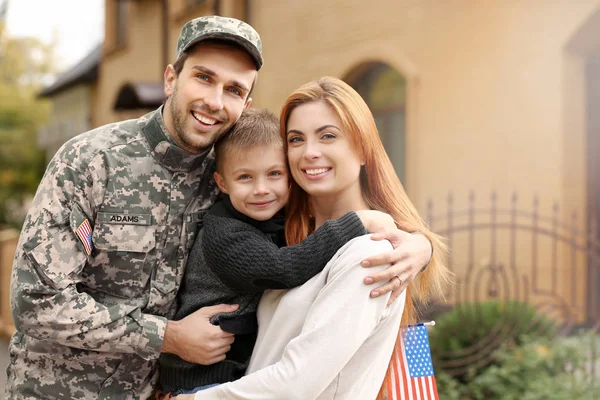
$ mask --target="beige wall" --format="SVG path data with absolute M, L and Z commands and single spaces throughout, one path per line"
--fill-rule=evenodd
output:
M 346 76 L 365 61 L 383 61 L 405 75 L 408 79 L 406 189 L 419 210 L 425 214 L 428 199 L 434 199 L 437 214 L 445 212 L 445 200 L 449 192 L 454 192 L 454 208 L 463 209 L 468 205 L 468 194 L 472 189 L 478 196 L 478 207 L 490 208 L 490 192 L 498 192 L 498 207 L 509 208 L 513 191 L 519 194 L 518 208 L 531 211 L 534 195 L 540 197 L 540 214 L 551 216 L 554 202 L 561 204 L 559 218 L 569 220 L 573 210 L 578 212 L 578 225 L 585 224 L 585 105 L 584 56 L 568 48 L 569 41 L 600 5 L 599 0 L 556 0 L 434 1 L 398 0 L 367 3 L 357 0 L 278 2 L 254 0 L 252 4 L 252 23 L 262 36 L 266 61 L 254 96 L 256 105 L 278 111 L 287 94 L 304 82 L 323 75 Z M 575 308 L 581 308 L 585 294 L 585 257 L 577 257 L 578 292 L 573 294 L 571 275 L 566 273 L 571 257 L 568 246 L 557 246 L 558 288 Z M 552 257 L 553 240 L 540 238 L 537 258 L 543 272 L 538 275 L 542 286 L 550 287 L 552 280 L 549 268 Z M 521 233 L 516 244 L 519 269 L 529 265 L 533 257 L 530 236 Z M 455 267 L 466 270 L 468 237 L 454 238 Z M 479 234 L 478 250 L 474 258 L 479 268 L 490 262 L 489 235 Z M 497 262 L 508 264 L 509 234 L 498 234 Z
M 322 75 L 346 76 L 355 68 L 368 61 L 384 61 L 408 78 L 407 189 L 420 210 L 424 210 L 428 198 L 443 199 L 450 190 L 456 192 L 458 205 L 466 204 L 467 190 L 472 189 L 485 196 L 495 189 L 509 202 L 508 194 L 517 191 L 525 204 L 530 205 L 534 194 L 540 195 L 547 212 L 555 200 L 569 208 L 584 209 L 584 159 L 580 157 L 584 144 L 583 65 L 585 58 L 566 49 L 569 39 L 600 4 L 600 0 L 467 1 L 455 2 L 394 0 L 366 3 L 358 0 L 333 0 L 325 2 L 314 0 L 273 2 L 268 0 L 251 0 L 251 22 L 263 36 L 265 61 L 254 97 L 255 105 L 278 111 L 287 94 L 304 82 Z M 112 110 L 118 89 L 126 82 L 161 82 L 164 69 L 161 51 L 160 6 L 158 2 L 127 2 L 130 13 L 128 43 L 117 51 L 106 46 L 98 87 L 95 126 L 120 119 Z M 192 9 L 185 9 L 183 0 L 170 2 L 169 56 L 174 55 L 176 42 L 181 27 L 188 19 L 213 12 L 212 0 Z M 244 17 L 243 0 L 222 0 L 221 10 L 224 15 Z
M 324 75 L 343 76 L 364 61 L 377 60 L 386 62 L 406 75 L 410 81 L 409 95 L 408 170 L 407 189 L 423 211 L 427 197 L 443 198 L 450 189 L 462 196 L 465 204 L 467 190 L 474 188 L 485 195 L 494 189 L 507 195 L 516 189 L 529 204 L 534 192 L 547 201 L 562 201 L 564 184 L 563 179 L 563 104 L 570 95 L 569 84 L 562 81 L 565 64 L 565 44 L 581 23 L 600 5 L 600 1 L 453 1 L 388 1 L 365 3 L 359 0 L 283 2 L 252 1 L 253 24 L 263 37 L 266 61 L 254 98 L 258 105 L 278 110 L 288 93 L 309 79 Z M 579 164 L 576 176 L 584 176 Z M 573 205 L 580 206 L 577 199 Z
M 104 48 L 105 54 L 100 70 L 98 97 L 98 107 L 97 126 L 123 119 L 139 116 L 143 111 L 127 112 L 115 112 L 113 109 L 119 89 L 128 82 L 163 82 L 163 76 L 166 66 L 163 61 L 162 44 L 162 10 L 159 2 L 127 2 L 129 8 L 128 33 L 128 38 L 125 46 L 116 49 L 110 45 L 111 35 L 107 34 Z M 187 7 L 185 0 L 169 1 L 168 58 L 168 63 L 175 62 L 176 45 L 182 26 L 189 20 L 196 17 L 213 14 L 214 5 L 212 0 L 206 2 L 194 7 Z M 239 0 L 221 0 L 220 5 L 221 15 L 244 19 L 244 2 Z M 110 27 L 113 22 L 110 7 L 108 7 L 106 18 L 106 29 L 110 32 Z M 107 6 L 111 4 L 111 0 L 107 0 Z
M 292 1 L 250 0 L 250 22 L 259 32 L 263 40 L 265 62 L 254 96 L 254 105 L 278 112 L 287 95 L 304 82 L 323 75 L 346 77 L 366 62 L 381 61 L 395 68 L 407 78 L 406 189 L 419 210 L 425 215 L 428 200 L 433 198 L 436 214 L 444 213 L 447 194 L 453 191 L 455 209 L 466 209 L 470 190 L 476 192 L 478 208 L 489 208 L 491 191 L 498 192 L 498 208 L 510 209 L 512 192 L 519 193 L 517 208 L 531 212 L 534 195 L 540 200 L 539 214 L 551 217 L 554 202 L 561 204 L 558 219 L 569 220 L 573 210 L 578 213 L 577 224 L 585 229 L 586 190 L 585 151 L 586 140 L 585 77 L 586 49 L 600 48 L 600 34 L 582 28 L 591 17 L 600 13 L 600 0 L 490 0 L 486 1 L 392 0 L 372 2 L 357 0 L 314 0 Z M 112 110 L 118 89 L 126 82 L 161 82 L 164 68 L 161 52 L 161 24 L 159 2 L 127 2 L 130 8 L 129 39 L 125 47 L 112 51 L 108 48 L 100 72 L 97 125 L 120 119 Z M 583 308 L 586 260 L 583 255 L 576 255 L 577 285 L 581 290 L 576 293 L 568 268 L 573 257 L 567 245 L 556 246 L 558 289 L 573 308 Z M 170 2 L 169 56 L 173 56 L 181 26 L 191 18 L 212 13 L 214 3 L 210 1 L 191 9 L 183 7 L 183 0 Z M 536 258 L 543 272 L 538 274 L 542 287 L 552 287 L 550 268 L 554 245 L 551 239 L 540 239 Z M 520 233 L 515 244 L 518 254 L 515 267 L 524 274 L 534 258 L 530 236 Z M 469 260 L 468 235 L 453 238 L 454 267 L 465 272 Z M 477 234 L 479 240 L 473 261 L 478 268 L 491 262 L 490 232 Z M 510 240 L 508 231 L 498 233 L 497 262 L 509 266 Z M 247 14 L 242 0 L 222 0 L 221 14 L 243 18 Z
M 161 30 L 160 7 L 159 2 L 126 2 L 129 14 L 127 36 L 127 41 L 125 46 L 116 49 L 111 46 L 108 33 L 105 43 L 103 60 L 100 65 L 98 91 L 98 126 L 120 119 L 113 109 L 119 89 L 125 84 L 131 82 L 161 82 L 164 69 L 161 65 Z M 113 22 L 108 13 L 106 19 L 107 32 Z

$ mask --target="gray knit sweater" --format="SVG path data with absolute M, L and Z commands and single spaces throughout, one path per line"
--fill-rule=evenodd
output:
M 357 215 L 352 211 L 338 220 L 328 221 L 300 244 L 285 247 L 283 223 L 276 220 L 256 221 L 238 212 L 232 205 L 227 195 L 223 200 L 214 205 L 204 219 L 204 225 L 198 236 L 190 254 L 181 287 L 178 293 L 178 310 L 174 319 L 179 320 L 202 307 L 223 303 L 240 305 L 239 309 L 232 313 L 220 314 L 210 321 L 227 331 L 237 335 L 225 361 L 207 366 L 189 363 L 172 354 L 162 354 L 159 359 L 160 381 L 164 393 L 182 389 L 190 389 L 200 386 L 231 381 L 243 376 L 251 355 L 257 333 L 256 308 L 264 290 L 289 288 L 301 285 L 320 272 L 337 251 L 348 241 L 367 232 Z

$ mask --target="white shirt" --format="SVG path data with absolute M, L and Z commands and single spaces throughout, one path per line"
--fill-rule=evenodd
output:
M 390 307 L 386 307 L 390 294 L 371 299 L 369 295 L 374 286 L 362 283 L 365 277 L 388 267 L 389 265 L 366 268 L 360 267 L 360 262 L 366 257 L 383 253 L 393 249 L 388 241 L 372 241 L 369 235 L 364 235 L 349 242 L 337 252 L 322 272 L 301 286 L 290 290 L 273 290 L 265 292 L 258 308 L 259 335 L 246 376 L 239 380 L 198 392 L 195 399 L 286 400 L 374 399 L 382 384 L 399 330 L 401 317 L 405 303 L 405 292 Z

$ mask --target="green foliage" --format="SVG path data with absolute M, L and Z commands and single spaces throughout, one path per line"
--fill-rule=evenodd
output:
M 465 303 L 436 318 L 436 327 L 430 331 L 430 341 L 440 398 L 446 400 L 564 400 L 583 400 L 600 399 L 600 338 L 592 333 L 580 333 L 572 337 L 557 336 L 557 325 L 550 319 L 538 313 L 533 305 L 515 301 L 488 301 L 479 303 Z M 589 368 L 594 362 L 597 366 L 595 382 L 593 385 Z
M 600 399 L 600 371 L 596 370 L 596 377 L 592 380 L 591 365 L 600 363 L 600 338 L 596 334 L 583 332 L 572 337 L 542 338 L 533 339 L 527 336 L 521 336 L 521 345 L 505 344 L 494 352 L 495 364 L 472 376 L 468 383 L 463 383 L 442 372 L 436 374 L 440 398 L 450 400 L 458 399 L 487 400 L 585 400 Z
M 0 25 L 0 225 L 11 225 L 18 228 L 22 222 L 22 209 L 24 201 L 34 193 L 43 173 L 45 164 L 44 155 L 37 145 L 37 132 L 46 122 L 49 116 L 49 103 L 35 97 L 53 69 L 52 46 L 44 44 L 33 38 L 14 38 L 4 34 Z
M 519 345 L 523 336 L 532 336 L 553 337 L 556 332 L 555 324 L 548 318 L 538 313 L 534 307 L 524 302 L 510 301 L 487 301 L 476 303 L 466 303 L 456 306 L 450 311 L 436 318 L 436 327 L 431 331 L 430 338 L 433 360 L 436 370 L 443 370 L 457 377 L 460 382 L 467 382 L 473 378 L 473 371 L 480 371 L 495 363 L 494 352 L 506 343 Z

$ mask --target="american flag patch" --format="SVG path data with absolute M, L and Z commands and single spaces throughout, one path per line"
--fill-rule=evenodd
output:
M 92 244 L 92 230 L 90 225 L 88 219 L 85 219 L 76 230 L 77 235 L 81 241 L 84 247 L 86 254 L 89 255 L 91 254 L 93 245 Z

